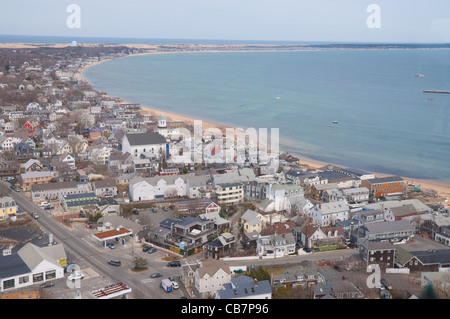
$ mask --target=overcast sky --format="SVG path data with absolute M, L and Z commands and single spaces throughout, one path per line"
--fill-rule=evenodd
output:
M 56 36 L 75 36 L 149 38 L 245 40 L 290 41 L 382 42 L 450 42 L 450 0 L 258 0 L 68 0 L 0 0 L 2 14 L 0 20 L 0 34 Z M 80 28 L 69 28 L 65 22 L 70 15 L 66 10 L 69 4 L 78 4 L 81 10 L 80 19 Z M 376 4 L 380 9 L 380 28 L 369 28 L 366 21 L 371 15 L 366 8 L 371 4 Z

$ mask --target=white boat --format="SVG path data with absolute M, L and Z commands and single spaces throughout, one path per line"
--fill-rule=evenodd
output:
M 415 77 L 422 78 L 424 78 L 424 75 L 422 74 L 416 74 Z
M 333 124 L 338 124 L 338 121 L 334 120 L 336 121 L 333 121 Z

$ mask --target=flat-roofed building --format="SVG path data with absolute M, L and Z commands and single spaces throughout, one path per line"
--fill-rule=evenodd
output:
M 241 183 L 225 183 L 216 185 L 216 192 L 218 204 L 233 205 L 242 203 L 244 199 L 244 185 Z
M 393 196 L 395 195 L 400 196 L 406 194 L 406 186 L 404 181 L 402 177 L 396 176 L 389 176 L 388 177 L 384 177 L 362 180 L 361 186 L 369 189 L 371 199 L 372 198 L 376 198 Z

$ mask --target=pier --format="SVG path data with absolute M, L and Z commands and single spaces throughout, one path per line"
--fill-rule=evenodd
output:
M 436 90 L 425 90 L 422 92 L 427 93 L 439 93 L 446 94 L 450 94 L 450 91 Z

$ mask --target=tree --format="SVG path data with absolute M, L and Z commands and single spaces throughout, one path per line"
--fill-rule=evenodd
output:
M 247 275 L 250 277 L 259 281 L 266 280 L 270 280 L 270 276 L 269 272 L 265 270 L 262 266 L 259 266 L 257 270 L 252 269 Z
M 147 263 L 148 263 L 146 259 L 145 259 L 141 257 L 137 256 L 133 259 L 132 268 L 134 270 L 142 270 L 147 269 Z

